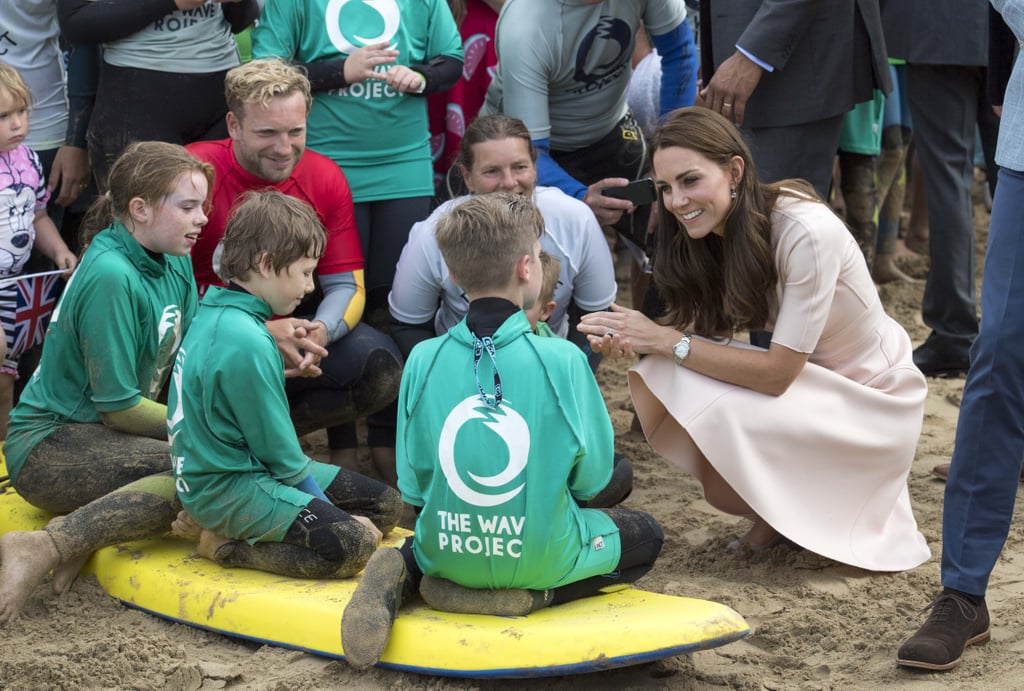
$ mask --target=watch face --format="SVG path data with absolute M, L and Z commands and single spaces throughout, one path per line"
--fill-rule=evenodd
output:
M 683 338 L 673 346 L 673 352 L 677 360 L 683 360 L 688 356 L 690 348 L 690 342 L 688 338 Z

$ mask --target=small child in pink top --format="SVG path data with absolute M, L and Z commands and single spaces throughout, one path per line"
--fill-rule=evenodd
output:
M 6 337 L 0 341 L 0 442 L 6 438 L 8 416 L 12 407 L 14 382 L 17 376 L 17 357 L 21 354 L 12 352 L 16 305 L 16 282 L 7 280 L 20 275 L 34 245 L 60 268 L 70 272 L 77 265 L 77 258 L 65 244 L 52 220 L 47 216 L 46 207 L 49 196 L 38 155 L 22 143 L 29 132 L 28 116 L 31 104 L 31 94 L 25 82 L 16 70 L 0 62 L 0 318 Z

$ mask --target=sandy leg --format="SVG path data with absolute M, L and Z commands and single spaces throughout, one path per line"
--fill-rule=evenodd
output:
M 345 658 L 349 665 L 357 669 L 364 669 L 377 664 L 386 647 L 396 613 L 401 604 L 406 571 L 404 560 L 398 549 L 387 547 L 378 550 L 371 556 L 352 596 L 343 613 L 341 627 L 342 646 Z
M 0 626 L 4 626 L 15 617 L 25 602 L 49 572 L 60 564 L 60 557 L 55 544 L 49 534 L 42 530 L 33 532 L 15 531 L 0 536 Z
M 52 589 L 55 594 L 59 595 L 65 593 L 71 586 L 77 578 L 85 564 L 91 555 L 86 554 L 76 558 L 66 561 L 53 569 Z M 57 516 L 48 523 L 48 526 L 55 527 L 64 522 L 66 516 Z

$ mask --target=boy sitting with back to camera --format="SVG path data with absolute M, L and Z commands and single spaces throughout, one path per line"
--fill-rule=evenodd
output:
M 545 222 L 534 205 L 519 194 L 495 193 L 471 197 L 439 222 L 437 240 L 451 277 L 471 298 L 467 316 L 446 334 L 417 344 L 405 365 L 400 391 L 397 452 L 399 484 L 404 500 L 419 510 L 414 535 L 399 548 L 380 548 L 373 554 L 342 618 L 342 644 L 347 661 L 358 669 L 375 664 L 384 651 L 397 608 L 418 590 L 429 605 L 446 611 L 517 615 L 598 593 L 609 586 L 632 583 L 650 570 L 661 549 L 664 533 L 651 515 L 628 509 L 585 509 L 578 504 L 600 492 L 612 476 L 613 432 L 603 398 L 583 352 L 567 340 L 537 337 L 524 311 L 535 305 L 542 282 L 539 236 Z

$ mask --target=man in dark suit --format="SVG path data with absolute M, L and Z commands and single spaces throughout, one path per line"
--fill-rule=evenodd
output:
M 871 100 L 874 87 L 889 92 L 891 84 L 877 0 L 836 0 L 832 2 L 763 0 L 701 0 L 701 45 L 704 104 L 740 124 L 751 145 L 759 174 L 768 181 L 797 176 L 809 180 L 824 198 L 828 194 L 843 115 L 859 102 Z
M 922 304 L 922 320 L 933 330 L 925 342 L 914 351 L 914 363 L 928 376 L 962 375 L 969 367 L 969 350 L 979 330 L 975 296 L 975 271 L 972 191 L 974 142 L 980 104 L 984 103 L 988 13 L 986 0 L 882 0 L 881 7 L 886 40 L 891 56 L 907 60 L 907 92 L 928 207 L 930 267 Z

